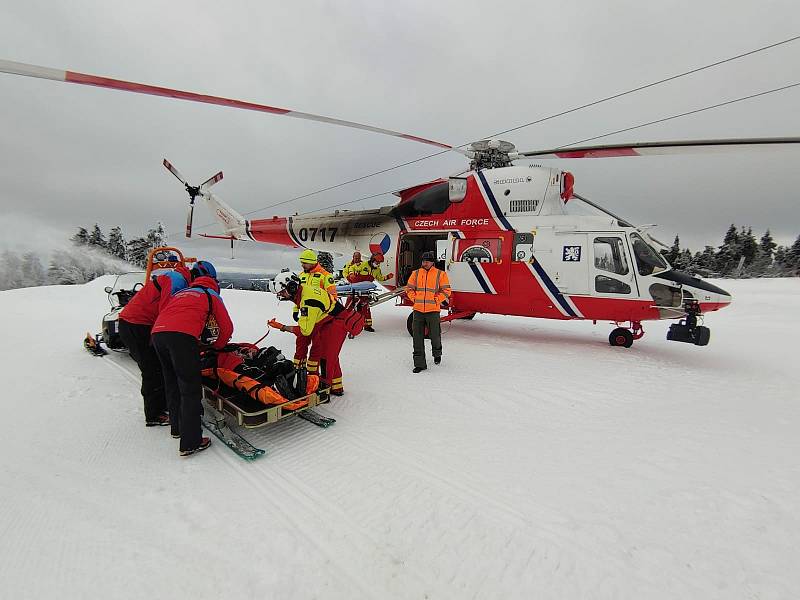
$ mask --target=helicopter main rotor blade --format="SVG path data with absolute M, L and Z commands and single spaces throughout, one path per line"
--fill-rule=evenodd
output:
M 590 146 L 523 152 L 518 152 L 520 157 L 549 159 L 556 158 L 597 158 L 637 156 L 690 154 L 734 152 L 757 147 L 773 148 L 777 146 L 786 145 L 800 144 L 800 137 L 792 138 L 746 138 L 740 139 L 706 140 L 672 141 Z
M 239 100 L 126 81 L 69 71 L 55 69 L 0 59 L 0 72 L 12 74 L 107 88 L 131 92 L 165 97 L 255 111 L 348 127 L 401 138 L 465 154 L 465 152 L 448 144 L 409 134 L 350 121 Z

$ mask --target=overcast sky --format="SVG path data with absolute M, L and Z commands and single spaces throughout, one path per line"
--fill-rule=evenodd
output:
M 0 0 L 0 58 L 9 60 L 240 99 L 367 123 L 460 145 L 581 104 L 800 34 L 800 2 L 789 1 L 586 1 L 476 3 L 461 1 L 152 2 Z M 36 79 L 0 74 L 0 197 L 4 245 L 47 245 L 50 239 L 69 237 L 78 226 L 121 226 L 130 238 L 160 219 L 171 232 L 183 231 L 186 194 L 160 163 L 167 156 L 193 183 L 223 169 L 225 178 L 214 191 L 243 213 L 432 153 L 432 148 L 401 139 L 270 115 Z M 676 233 L 694 250 L 703 242 L 719 243 L 728 224 L 751 225 L 759 236 L 768 226 L 783 244 L 800 234 L 800 150 L 685 157 L 659 157 L 547 162 L 576 174 L 576 191 L 638 224 L 658 223 L 655 236 L 669 242 Z M 800 41 L 504 136 L 523 150 L 555 147 L 667 116 L 800 81 Z M 659 140 L 800 135 L 800 87 L 601 140 L 606 143 Z M 446 176 L 466 165 L 462 157 L 449 154 L 254 215 L 260 217 L 306 211 Z M 268 255 L 266 246 L 252 244 L 241 252 L 243 266 L 270 262 L 285 255 Z M 196 244 L 191 248 L 210 258 L 229 254 L 225 241 Z M 384 195 L 349 208 L 391 205 L 396 198 Z M 196 210 L 196 226 L 212 222 L 206 206 Z

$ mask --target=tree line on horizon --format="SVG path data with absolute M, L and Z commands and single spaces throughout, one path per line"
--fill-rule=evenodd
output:
M 52 250 L 47 269 L 45 268 L 38 253 L 32 251 L 20 253 L 5 249 L 0 264 L 0 290 L 4 290 L 47 285 L 68 285 L 85 283 L 105 274 L 117 274 L 131 270 L 131 266 L 144 270 L 148 253 L 152 248 L 166 245 L 166 236 L 163 225 L 159 222 L 154 228 L 149 229 L 146 235 L 126 241 L 119 226 L 112 227 L 107 238 L 97 223 L 90 233 L 87 228 L 79 227 L 77 233 L 70 238 L 71 248 Z
M 147 255 L 151 249 L 166 245 L 166 233 L 162 223 L 158 222 L 156 227 L 149 229 L 146 235 L 133 238 L 126 241 L 120 226 L 115 226 L 110 230 L 107 238 L 97 223 L 90 233 L 85 227 L 79 227 L 77 232 L 69 239 L 76 247 L 84 246 L 102 251 L 113 257 L 131 264 L 140 268 L 147 268 Z
M 732 223 L 724 236 L 722 245 L 715 247 L 707 244 L 703 250 L 693 253 L 687 248 L 682 249 L 677 234 L 670 249 L 661 252 L 674 268 L 704 277 L 740 278 L 769 277 L 789 277 L 800 276 L 800 234 L 791 246 L 777 245 L 768 228 L 758 241 L 750 227 L 737 227 Z
M 148 253 L 151 249 L 167 244 L 163 224 L 159 222 L 144 235 L 125 240 L 121 227 L 115 226 L 105 235 L 99 225 L 95 224 L 91 231 L 81 226 L 70 239 L 73 248 L 53 252 L 46 270 L 36 252 L 16 253 L 8 249 L 4 251 L 0 263 L 0 290 L 47 285 L 65 285 L 86 283 L 101 275 L 125 272 L 129 265 L 144 270 Z M 706 245 L 702 251 L 693 252 L 687 248 L 681 248 L 678 234 L 669 250 L 661 250 L 665 257 L 674 268 L 704 277 L 739 278 L 768 277 L 800 277 L 800 234 L 791 246 L 776 245 L 769 229 L 757 240 L 750 227 L 737 227 L 731 223 L 720 246 Z

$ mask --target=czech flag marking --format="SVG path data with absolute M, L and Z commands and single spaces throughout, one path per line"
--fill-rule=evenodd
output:
M 391 240 L 390 236 L 385 233 L 381 232 L 372 236 L 370 240 L 369 247 L 371 253 L 377 253 L 386 254 L 390 248 Z

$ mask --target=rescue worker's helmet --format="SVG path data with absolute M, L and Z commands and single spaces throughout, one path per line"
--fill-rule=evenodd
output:
M 304 264 L 310 264 L 312 265 L 318 263 L 318 256 L 312 249 L 306 249 L 300 254 L 299 258 L 300 262 Z
M 378 252 L 379 253 L 373 253 L 370 258 L 370 262 L 371 261 L 377 264 L 384 262 L 384 256 L 383 254 Z
M 208 276 L 216 280 L 217 278 L 217 272 L 213 264 L 204 260 L 202 260 L 195 263 L 191 270 L 191 274 L 193 279 L 202 276 Z
M 435 256 L 433 252 L 428 251 L 423 253 L 421 259 L 422 262 L 426 261 L 435 262 Z
M 296 274 L 289 271 L 282 271 L 271 281 L 269 283 L 268 290 L 276 294 L 285 291 L 292 297 L 296 294 L 301 283 L 300 279 Z

